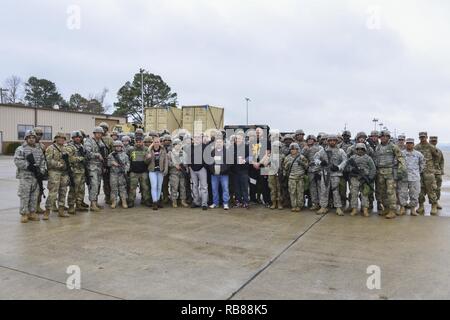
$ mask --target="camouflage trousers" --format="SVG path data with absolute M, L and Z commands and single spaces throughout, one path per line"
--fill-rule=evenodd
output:
M 320 175 L 319 173 L 308 173 L 310 187 L 309 187 L 312 205 L 319 205 L 320 183 L 320 179 L 317 179 L 316 176 L 317 175 L 321 176 Z
M 438 201 L 440 200 L 441 196 L 441 191 L 443 179 L 441 174 L 437 174 L 436 176 L 435 174 L 436 186 L 436 196 Z
M 301 177 L 293 178 L 289 178 L 288 185 L 291 204 L 292 209 L 293 208 L 303 208 L 304 204 L 304 178 L 302 175 Z
M 356 208 L 357 210 L 358 206 L 358 200 L 360 197 L 361 201 L 361 207 L 364 208 L 369 208 L 369 195 L 371 192 L 370 188 L 366 183 L 362 182 L 359 178 L 355 177 L 351 177 L 350 180 L 350 205 L 352 209 Z
M 47 200 L 45 205 L 46 209 L 51 210 L 53 204 L 57 201 L 59 207 L 64 207 L 65 205 L 66 196 L 69 184 L 69 177 L 66 172 L 49 170 L 48 175 L 48 183 L 47 187 L 49 191 L 48 194 Z
M 325 179 L 323 174 L 320 183 L 320 194 L 319 192 L 320 206 L 323 208 L 327 208 L 329 204 L 330 188 L 333 200 L 333 206 L 336 208 L 341 208 L 342 206 L 340 191 L 339 189 L 341 178 L 340 176 L 333 176 L 329 177 L 328 185 L 326 185 Z
M 397 210 L 396 182 L 394 179 L 393 170 L 390 168 L 382 168 L 378 170 L 377 178 L 378 186 L 377 191 L 381 202 L 386 209 Z
M 69 190 L 68 199 L 68 206 L 72 208 L 75 204 L 79 204 L 83 202 L 84 202 L 85 190 L 85 173 L 83 172 L 81 173 L 73 173 L 73 175 L 75 186 L 73 187 L 71 186 Z
M 101 182 L 102 180 L 102 169 L 103 168 L 94 166 L 89 168 L 90 180 L 89 195 L 89 199 L 92 203 L 92 201 L 97 201 L 100 189 Z
M 20 199 L 20 214 L 23 215 L 36 212 L 36 206 L 39 193 L 39 188 L 37 180 L 33 177 L 27 177 L 25 178 L 21 178 L 19 181 L 18 195 Z
M 130 174 L 129 183 L 129 187 L 128 196 L 129 202 L 134 204 L 136 197 L 136 190 L 138 186 L 139 185 L 142 196 L 141 203 L 143 202 L 145 203 L 149 203 L 150 199 L 150 184 L 148 172 L 139 173 L 135 173 L 131 172 Z
M 110 178 L 111 200 L 117 200 L 119 196 L 119 194 L 121 198 L 126 200 L 128 198 L 127 191 L 127 180 L 124 175 L 125 174 L 121 174 L 113 173 L 111 171 Z
M 186 180 L 184 175 L 181 171 L 171 170 L 169 177 L 170 198 L 173 202 L 179 199 L 182 200 L 186 200 L 187 195 L 186 192 Z
M 410 207 L 413 208 L 417 207 L 418 203 L 421 186 L 421 185 L 420 181 L 399 181 L 398 183 L 398 187 L 399 201 L 401 206 L 404 207 L 408 205 L 408 198 L 409 200 Z
M 110 178 L 110 174 L 109 170 L 103 172 L 103 190 L 105 197 L 105 201 L 108 203 L 111 197 Z
M 339 191 L 341 199 L 342 206 L 346 207 L 347 197 L 347 193 L 350 188 L 348 186 L 350 183 L 351 182 L 346 180 L 342 177 L 340 181 L 339 187 Z M 350 192 L 350 196 L 351 198 L 351 194 Z
M 281 202 L 281 205 L 283 200 L 282 195 L 280 181 L 278 176 L 276 175 L 269 175 L 268 178 L 268 183 L 270 191 L 270 195 L 272 203 L 276 202 L 277 201 Z
M 425 196 L 428 196 L 429 202 L 432 204 L 436 204 L 438 200 L 437 197 L 436 192 L 437 186 L 435 176 L 435 174 L 423 173 L 421 176 L 421 189 L 419 197 L 419 203 L 421 204 L 425 203 Z

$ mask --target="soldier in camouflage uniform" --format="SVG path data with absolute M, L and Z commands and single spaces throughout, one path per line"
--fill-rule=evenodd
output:
M 410 201 L 409 206 L 411 209 L 411 215 L 416 216 L 418 215 L 416 211 L 421 187 L 421 175 L 424 169 L 425 163 L 424 156 L 419 152 L 414 149 L 414 139 L 406 139 L 406 149 L 402 151 L 406 164 L 407 176 L 402 179 L 398 182 L 398 191 L 401 209 L 400 209 L 399 215 L 406 215 L 406 208 L 408 204 L 408 197 Z
M 163 203 L 169 203 L 169 174 L 168 174 L 163 177 L 162 195 L 162 199 Z M 172 139 L 170 135 L 169 134 L 165 134 L 162 138 L 162 145 L 165 149 L 167 154 L 172 150 Z
M 101 183 L 103 175 L 104 165 L 108 155 L 106 151 L 106 147 L 102 139 L 104 132 L 103 128 L 97 126 L 93 131 L 94 136 L 86 139 L 84 144 L 88 161 L 88 165 L 91 182 L 89 189 L 90 210 L 94 212 L 99 212 L 102 208 L 98 204 L 98 197 Z
M 25 223 L 29 221 L 40 221 L 39 217 L 36 213 L 36 206 L 39 193 L 39 184 L 33 171 L 39 172 L 38 174 L 44 175 L 46 170 L 44 155 L 40 147 L 36 146 L 36 134 L 32 131 L 27 131 L 24 138 L 25 142 L 15 150 L 14 161 L 17 168 L 16 177 L 19 181 L 18 195 L 20 199 L 20 208 L 21 222 Z M 34 158 L 34 164 L 31 164 L 27 159 L 31 154 Z
M 124 151 L 127 155 L 131 155 L 130 154 L 133 149 L 133 146 L 130 144 L 131 140 L 132 139 L 128 136 L 123 136 L 121 140 L 123 144 Z
M 379 196 L 377 178 L 372 186 L 373 186 L 375 190 L 375 192 L 371 192 L 369 196 L 369 210 L 373 210 L 373 204 L 375 200 L 376 200 L 378 204 L 377 207 L 379 212 L 383 210 L 382 205 Z M 375 162 L 375 150 L 379 143 L 379 132 L 375 130 L 370 132 L 371 133 L 369 137 L 366 141 L 370 146 L 372 150 L 372 154 L 369 154 Z
M 169 180 L 170 194 L 173 208 L 178 208 L 178 199 L 180 199 L 182 207 L 186 208 L 190 206 L 188 204 L 186 201 L 187 196 L 186 191 L 186 181 L 187 171 L 186 162 L 187 156 L 186 152 L 182 148 L 182 143 L 180 139 L 176 138 L 173 142 L 173 146 L 169 154 Z
M 423 154 L 425 159 L 425 167 L 421 177 L 421 190 L 419 198 L 419 206 L 418 213 L 423 215 L 425 211 L 424 207 L 425 199 L 426 194 L 432 206 L 431 215 L 438 215 L 437 203 L 438 201 L 436 193 L 437 187 L 435 176 L 435 162 L 437 162 L 439 158 L 439 154 L 435 146 L 431 145 L 428 141 L 428 136 L 427 132 L 419 132 L 420 143 L 415 146 L 415 149 Z
M 390 132 L 386 130 L 381 132 L 380 136 L 381 142 L 376 148 L 375 153 L 376 164 L 378 172 L 377 175 L 379 197 L 383 205 L 383 211 L 379 211 L 379 215 L 383 215 L 388 219 L 392 219 L 396 217 L 397 204 L 396 187 L 396 182 L 399 175 L 403 177 L 406 173 L 405 161 L 402 154 L 398 146 L 391 142 L 391 137 Z
M 308 170 L 309 186 L 312 205 L 311 210 L 315 211 L 320 209 L 320 203 L 319 199 L 320 189 L 320 182 L 321 178 L 320 171 L 320 167 L 314 161 L 314 155 L 323 149 L 317 142 L 317 138 L 313 135 L 309 135 L 307 138 L 307 145 L 303 148 L 302 153 L 308 160 L 309 162 Z
M 294 138 L 294 142 L 298 143 L 298 144 L 300 147 L 300 151 L 304 150 L 303 149 L 307 144 L 307 143 L 304 138 L 305 136 L 305 132 L 301 129 L 297 130 L 296 130 Z
M 367 138 L 368 138 L 365 132 L 359 132 L 356 136 L 356 143 L 355 145 L 350 146 L 347 150 L 346 152 L 348 158 L 352 157 L 352 156 L 357 154 L 356 152 L 356 144 L 359 144 L 357 143 L 361 143 L 365 145 L 366 147 L 366 154 L 371 157 L 373 158 L 374 154 L 374 151 L 371 146 L 369 142 L 367 142 Z
M 402 151 L 406 150 L 406 146 L 405 142 L 406 138 L 404 135 L 399 135 L 397 141 L 397 145 L 401 151 Z
M 82 134 L 78 131 L 74 131 L 71 135 L 72 141 L 67 145 L 66 150 L 69 156 L 69 162 L 72 169 L 74 181 L 74 186 L 70 187 L 68 198 L 69 214 L 75 214 L 75 204 L 77 211 L 87 211 L 88 209 L 84 202 L 85 190 L 85 185 L 86 181 L 85 176 L 85 162 L 86 160 L 84 147 L 82 143 Z
M 297 142 L 290 145 L 290 154 L 286 156 L 283 162 L 283 170 L 284 176 L 288 178 L 288 182 L 289 190 L 292 212 L 300 212 L 304 205 L 304 178 L 309 165 L 307 158 L 300 153 L 300 147 Z
M 42 139 L 43 135 L 43 129 L 39 127 L 35 127 L 34 130 L 34 132 L 36 136 L 36 146 L 40 148 L 41 148 L 42 151 L 45 156 L 45 154 L 46 146 L 41 142 L 39 141 Z M 39 191 L 39 194 L 37 202 L 36 211 L 37 214 L 42 214 L 46 211 L 42 209 L 40 205 L 42 201 L 43 196 L 44 196 L 42 191 Z M 47 172 L 46 172 L 44 176 L 48 175 L 47 174 Z
M 150 184 L 148 172 L 148 161 L 146 158 L 149 149 L 144 146 L 142 137 L 138 136 L 136 139 L 134 149 L 129 153 L 130 161 L 130 177 L 129 181 L 130 185 L 128 197 L 128 207 L 134 207 L 135 203 L 136 195 L 136 190 L 139 184 L 142 197 L 141 199 L 141 203 L 147 206 L 151 206 L 150 191 Z
M 117 200 L 120 194 L 122 204 L 122 208 L 127 209 L 128 207 L 127 202 L 128 196 L 127 191 L 127 187 L 128 173 L 130 169 L 130 161 L 128 156 L 123 150 L 123 145 L 121 141 L 115 141 L 113 144 L 114 151 L 108 156 L 108 165 L 110 168 L 110 176 L 111 198 L 111 208 L 114 209 L 117 207 Z
M 358 213 L 358 198 L 360 198 L 362 210 L 365 217 L 369 217 L 369 210 L 368 212 L 369 204 L 370 184 L 376 176 L 376 169 L 375 164 L 372 159 L 367 153 L 367 146 L 363 143 L 357 143 L 355 147 L 355 154 L 351 156 L 349 160 L 350 174 L 350 190 L 351 195 L 350 197 L 351 201 L 350 205 L 352 209 L 351 216 L 356 216 Z
M 282 166 L 285 156 L 280 149 L 281 145 L 280 141 L 275 140 L 271 143 L 271 150 L 263 158 L 261 162 L 263 166 L 267 169 L 268 179 L 268 185 L 269 185 L 271 201 L 272 203 L 270 207 L 272 210 L 276 209 L 283 210 L 283 201 L 281 189 L 281 180 L 283 168 Z
M 340 198 L 339 187 L 340 181 L 343 175 L 343 171 L 346 165 L 347 159 L 346 152 L 342 149 L 337 147 L 337 135 L 327 135 L 327 146 L 318 152 L 314 157 L 315 164 L 321 166 L 321 170 L 320 197 L 319 195 L 321 208 L 316 214 L 324 214 L 328 212 L 330 189 L 331 189 L 332 196 L 337 215 L 343 216 L 341 197 Z
M 49 191 L 46 203 L 46 210 L 43 219 L 48 220 L 52 209 L 52 205 L 58 200 L 58 217 L 70 217 L 65 211 L 65 203 L 67 191 L 69 184 L 69 167 L 67 166 L 68 156 L 65 144 L 66 140 L 66 135 L 60 132 L 55 135 L 54 143 L 47 148 L 46 153 L 46 157 L 48 168 L 48 189 Z
M 436 146 L 437 146 L 438 142 L 438 138 L 437 136 L 434 136 L 430 137 L 430 144 L 436 147 L 437 152 L 438 152 L 438 157 L 435 161 L 435 176 L 437 188 L 436 191 L 437 201 L 438 199 L 437 205 L 437 209 L 442 211 L 442 207 L 439 202 L 440 201 L 443 178 L 442 178 L 444 174 L 445 162 L 444 157 L 442 151 L 438 148 Z
M 111 199 L 110 195 L 111 195 L 110 183 L 109 179 L 110 179 L 109 169 L 106 164 L 106 160 L 103 165 L 103 190 L 105 197 L 105 203 L 110 204 L 111 204 Z M 103 122 L 98 126 L 103 128 L 104 132 L 103 136 L 101 139 L 105 146 L 106 146 L 106 150 L 107 152 L 106 157 L 112 152 L 113 148 L 113 144 L 114 140 L 108 135 L 109 127 L 109 125 L 105 122 Z
M 281 192 L 283 201 L 282 206 L 286 207 L 290 206 L 289 195 L 288 181 L 287 177 L 281 177 Z M 293 143 L 294 140 L 292 135 L 291 134 L 287 134 L 283 137 L 282 141 L 282 145 L 280 149 L 280 154 L 282 154 L 285 156 L 289 155 L 290 153 L 289 147 L 291 143 Z

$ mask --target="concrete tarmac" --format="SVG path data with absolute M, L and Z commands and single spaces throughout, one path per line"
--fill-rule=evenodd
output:
M 391 221 L 379 217 L 375 214 L 369 218 L 344 216 L 339 218 L 332 212 L 322 217 L 308 211 L 297 213 L 254 207 L 250 210 L 233 209 L 227 212 L 221 209 L 203 211 L 196 209 L 163 209 L 155 212 L 143 206 L 127 210 L 107 208 L 100 213 L 81 213 L 66 219 L 58 218 L 54 213 L 49 221 L 19 223 L 17 184 L 12 157 L 0 157 L 0 299 L 450 299 L 450 201 L 449 193 L 450 185 L 446 182 L 442 203 L 444 208 L 439 217 L 401 217 Z M 81 273 L 81 289 L 69 290 L 66 285 L 68 266 L 79 266 Z M 367 288 L 368 266 L 380 267 L 380 290 Z

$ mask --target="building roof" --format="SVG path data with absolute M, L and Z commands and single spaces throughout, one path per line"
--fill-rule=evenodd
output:
M 37 107 L 29 106 L 21 104 L 0 104 L 0 107 L 8 107 L 26 109 L 34 109 L 50 111 L 57 112 L 71 113 L 80 114 L 84 114 L 93 116 L 106 117 L 110 117 L 125 118 L 127 117 L 119 116 L 115 116 L 111 114 L 103 114 L 86 112 L 69 110 L 59 109 L 55 109 L 47 107 Z

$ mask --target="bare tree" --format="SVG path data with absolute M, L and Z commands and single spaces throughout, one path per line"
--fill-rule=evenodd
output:
M 16 76 L 17 75 L 12 75 L 12 76 L 6 79 L 5 84 L 6 89 L 8 90 L 7 93 L 6 99 L 8 103 L 16 104 L 17 103 L 21 102 L 23 98 L 23 89 L 22 91 L 23 82 L 20 77 Z

